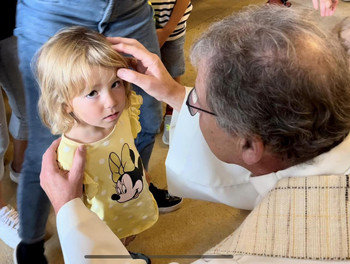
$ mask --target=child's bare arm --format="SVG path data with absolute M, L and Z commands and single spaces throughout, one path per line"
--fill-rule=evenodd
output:
M 191 0 L 177 0 L 172 11 L 170 18 L 168 22 L 163 28 L 157 29 L 158 40 L 159 42 L 160 47 L 164 44 L 167 39 L 173 32 L 179 22 L 183 16 L 187 8 L 190 1 Z

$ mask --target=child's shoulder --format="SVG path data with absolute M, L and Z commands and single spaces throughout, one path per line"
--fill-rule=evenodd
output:
M 141 125 L 139 121 L 140 109 L 141 106 L 143 102 L 143 100 L 141 96 L 136 94 L 134 91 L 131 91 L 130 100 L 130 104 L 128 110 L 129 120 L 130 118 L 131 131 L 134 138 L 136 138 L 138 133 L 141 131 Z
M 141 104 L 142 106 L 143 100 L 143 99 L 141 95 L 136 94 L 136 92 L 132 90 L 130 93 L 130 106 L 132 106 L 140 108 Z
M 68 146 L 73 148 L 77 148 L 77 147 L 82 144 L 77 142 L 71 139 L 66 136 L 67 135 L 62 134 L 61 137 L 61 138 L 58 149 L 67 148 Z

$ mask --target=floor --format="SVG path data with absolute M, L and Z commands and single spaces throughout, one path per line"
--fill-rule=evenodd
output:
M 137 236 L 135 240 L 128 246 L 129 251 L 141 252 L 152 257 L 152 264 L 175 262 L 186 264 L 193 261 L 196 255 L 200 255 L 230 234 L 237 228 L 249 212 L 219 204 L 211 203 L 197 200 L 185 199 L 182 208 L 174 212 L 161 215 L 158 222 L 150 229 Z M 185 54 L 187 58 L 191 44 L 195 38 L 213 22 L 238 10 L 250 4 L 264 4 L 266 0 L 192 0 L 194 8 L 188 22 L 187 37 L 185 45 Z M 164 164 L 168 149 L 168 147 L 163 144 L 160 133 L 157 137 L 155 146 L 150 163 L 150 171 L 154 183 L 160 187 L 166 187 L 165 169 Z M 56 232 L 54 215 L 51 211 L 47 227 L 46 256 L 51 264 L 63 264 L 62 254 Z M 334 16 L 320 19 L 320 25 L 330 29 L 343 17 L 350 14 L 350 3 L 340 1 L 338 8 Z M 10 204 L 16 206 L 16 191 L 17 185 L 10 181 L 6 170 L 3 188 L 4 196 Z M 0 264 L 12 264 L 12 257 L 13 250 L 0 241 Z M 184 85 L 190 86 L 194 84 L 196 74 L 188 59 L 186 63 L 187 70 L 182 79 Z M 290 0 L 293 4 L 292 8 L 299 8 L 303 6 L 311 7 L 312 0 Z M 7 157 L 12 152 L 10 145 Z

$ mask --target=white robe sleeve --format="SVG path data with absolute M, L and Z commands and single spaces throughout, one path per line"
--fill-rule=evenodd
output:
M 132 260 L 127 250 L 118 238 L 109 228 L 109 227 L 84 205 L 81 199 L 77 198 L 65 204 L 59 211 L 57 215 L 57 228 L 65 263 L 69 264 L 84 263 L 112 263 L 117 264 L 121 263 L 134 264 L 143 264 L 146 262 L 142 260 Z

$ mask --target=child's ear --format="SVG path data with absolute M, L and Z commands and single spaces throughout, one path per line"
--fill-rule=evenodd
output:
M 63 106 L 66 112 L 69 114 L 72 112 L 73 112 L 73 108 L 69 105 L 68 106 L 65 102 L 63 105 Z

